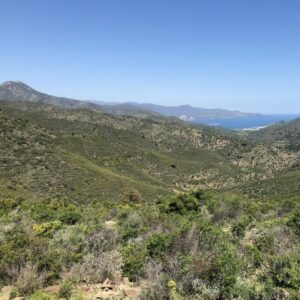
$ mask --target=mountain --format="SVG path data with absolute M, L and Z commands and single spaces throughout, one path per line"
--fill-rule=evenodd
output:
M 237 111 L 232 111 L 220 109 L 208 109 L 193 107 L 188 105 L 174 106 L 164 106 L 147 103 L 141 104 L 133 102 L 117 103 L 113 102 L 109 103 L 95 100 L 83 101 L 68 98 L 49 95 L 38 91 L 19 81 L 8 81 L 0 84 L 0 100 L 15 101 L 41 102 L 68 108 L 77 108 L 100 109 L 108 113 L 120 115 L 126 115 L 146 118 L 160 115 L 179 118 L 185 121 L 191 121 L 195 119 L 199 120 L 204 119 L 221 119 L 251 117 L 251 116 L 256 117 L 260 115 L 258 114 L 245 113 Z
M 261 115 L 259 114 L 249 113 L 245 113 L 237 111 L 232 111 L 221 109 L 209 109 L 194 107 L 189 105 L 173 106 L 167 106 L 157 105 L 148 103 L 138 104 L 140 103 L 129 102 L 130 105 L 138 108 L 142 108 L 166 116 L 174 116 L 180 118 L 185 121 L 191 121 L 195 119 L 199 120 L 204 119 L 220 119 L 244 117 L 256 117 Z
M 276 124 L 262 129 L 251 134 L 250 135 L 251 138 L 257 141 L 261 141 L 290 149 L 291 150 L 300 151 L 300 118 L 294 120 L 287 122 L 280 122 Z
M 49 95 L 35 90 L 26 84 L 19 81 L 8 81 L 0 84 L 0 100 L 17 101 L 39 102 L 48 103 L 53 105 L 57 105 L 62 107 L 73 108 L 83 108 L 96 109 L 100 107 L 93 103 L 71 99 L 63 97 L 58 97 Z

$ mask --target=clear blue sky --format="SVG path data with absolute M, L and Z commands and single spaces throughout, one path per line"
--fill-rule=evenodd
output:
M 51 94 L 82 99 L 94 99 L 110 101 L 128 101 L 149 102 L 168 105 L 190 104 L 201 107 L 218 107 L 253 112 L 276 113 L 300 113 L 300 1 L 279 0 L 181 0 L 34 0 L 0 0 L 0 81 L 13 80 L 21 80 L 37 89 Z

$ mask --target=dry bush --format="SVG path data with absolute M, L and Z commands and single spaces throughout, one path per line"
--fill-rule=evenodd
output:
M 219 295 L 220 291 L 219 291 L 218 287 L 209 286 L 208 284 L 203 281 L 199 279 L 196 279 L 192 281 L 192 284 L 193 294 L 198 297 L 196 298 L 199 299 L 214 300 L 219 299 Z
M 93 233 L 87 236 L 84 245 L 84 252 L 87 254 L 92 254 L 96 256 L 100 255 L 104 252 L 108 251 L 112 251 L 116 246 L 118 239 L 119 239 L 118 234 L 116 230 L 111 228 L 104 228 L 103 230 L 96 232 Z
M 140 203 L 142 201 L 142 197 L 140 193 L 136 190 L 131 188 L 127 188 L 123 190 L 122 194 L 132 202 L 136 203 Z
M 71 269 L 64 277 L 74 282 L 84 282 L 90 284 L 102 283 L 106 279 L 108 279 L 115 283 L 120 281 L 122 277 L 122 271 L 123 263 L 121 255 L 116 251 L 108 251 L 110 252 L 105 252 L 98 256 L 92 254 L 88 254 L 84 256 L 82 262 L 74 265 Z
M 24 265 L 26 266 L 21 267 L 18 271 L 14 269 L 13 273 L 18 272 L 18 273 L 15 284 L 16 289 L 19 294 L 24 295 L 29 294 L 42 287 L 44 283 L 45 279 L 45 277 L 43 273 L 39 273 L 36 266 L 29 264 Z
M 199 251 L 200 242 L 199 239 L 199 234 L 195 223 L 193 223 L 189 230 L 178 240 L 177 239 L 176 247 L 178 247 L 178 250 L 186 255 L 190 255 L 192 256 L 196 255 Z
M 153 261 L 149 261 L 145 266 L 143 272 L 146 283 L 147 291 L 147 298 L 145 299 L 153 300 L 166 298 L 168 294 L 168 290 L 166 288 L 166 283 L 167 279 L 165 273 L 164 275 L 162 265 Z

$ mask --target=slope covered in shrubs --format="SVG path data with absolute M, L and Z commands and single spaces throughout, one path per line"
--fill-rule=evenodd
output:
M 19 191 L 7 191 L 11 199 L 17 199 L 13 205 L 9 203 L 1 210 L 0 255 L 0 276 L 2 285 L 13 284 L 18 295 L 29 295 L 46 286 L 56 284 L 67 285 L 71 291 L 81 284 L 96 284 L 108 279 L 116 283 L 126 276 L 143 287 L 143 298 L 148 299 L 167 299 L 170 295 L 170 280 L 176 284 L 175 293 L 185 299 L 226 299 L 232 298 L 251 299 L 286 299 L 281 295 L 290 295 L 291 299 L 299 299 L 300 270 L 299 195 L 287 197 L 283 199 L 249 199 L 239 195 L 199 191 L 168 197 L 156 203 L 116 202 L 96 202 L 85 205 L 74 206 L 67 198 L 61 199 L 43 200 L 31 198 L 19 199 Z

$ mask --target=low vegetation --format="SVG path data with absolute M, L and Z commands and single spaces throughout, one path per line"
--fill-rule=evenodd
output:
M 196 191 L 189 193 L 171 196 L 156 203 L 138 203 L 129 199 L 125 202 L 97 202 L 86 205 L 75 206 L 67 199 L 56 199 L 52 202 L 41 199 L 24 199 L 13 206 L 8 206 L 1 214 L 0 276 L 2 285 L 14 284 L 17 295 L 32 295 L 30 299 L 35 299 L 37 292 L 47 286 L 60 283 L 59 296 L 69 299 L 74 288 L 81 284 L 97 284 L 107 279 L 117 284 L 124 276 L 143 287 L 145 299 L 169 298 L 170 284 L 177 295 L 187 299 L 227 299 L 231 298 L 252 299 L 283 299 L 285 294 L 287 299 L 298 299 L 300 282 L 300 234 L 299 223 L 300 195 L 284 199 L 249 199 L 240 195 L 211 192 Z M 18 197 L 16 190 L 11 197 Z
M 111 116 L 98 111 L 62 109 L 38 104 L 23 104 L 18 107 L 3 102 L 0 113 L 0 186 L 0 287 L 12 286 L 11 297 L 24 296 L 30 300 L 87 299 L 79 288 L 83 286 L 97 286 L 106 282 L 116 285 L 123 284 L 126 278 L 141 289 L 140 298 L 146 299 L 300 299 L 300 179 L 298 151 L 278 148 L 272 145 L 246 141 L 234 135 L 208 129 L 188 126 L 178 121 L 167 119 L 136 119 L 124 116 Z M 46 288 L 57 286 L 56 291 L 50 294 Z

